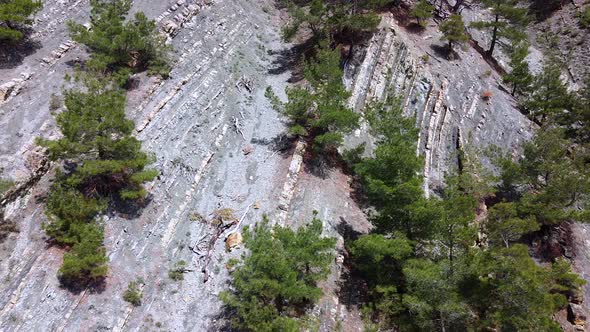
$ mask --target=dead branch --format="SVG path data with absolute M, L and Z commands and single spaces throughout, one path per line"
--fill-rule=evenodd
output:
M 245 136 L 241 129 L 241 126 L 238 118 L 237 117 L 233 117 L 234 126 L 237 133 L 241 134 L 242 138 L 246 141 Z

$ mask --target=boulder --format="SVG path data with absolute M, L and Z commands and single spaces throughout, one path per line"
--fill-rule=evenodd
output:
M 568 319 L 570 322 L 576 326 L 584 327 L 586 323 L 587 318 L 587 314 L 586 311 L 582 305 L 573 303 L 570 303 L 568 307 Z
M 234 232 L 227 237 L 225 242 L 226 244 L 226 250 L 230 251 L 233 249 L 238 247 L 243 241 L 242 235 L 238 232 Z
M 17 84 L 13 81 L 10 81 L 6 83 L 1 85 L 0 86 L 0 102 L 3 102 L 7 100 L 10 95 L 14 90 Z

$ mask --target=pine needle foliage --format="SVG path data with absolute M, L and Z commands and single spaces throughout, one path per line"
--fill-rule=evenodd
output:
M 525 158 L 516 165 L 508 160 L 503 160 L 503 171 L 497 189 L 484 182 L 485 178 L 473 179 L 470 172 L 447 177 L 445 186 L 437 190 L 438 197 L 425 198 L 421 189 L 422 160 L 416 156 L 417 131 L 413 128 L 415 120 L 404 118 L 400 107 L 394 102 L 374 105 L 368 117 L 378 140 L 378 146 L 373 157 L 361 159 L 353 167 L 359 177 L 368 200 L 374 209 L 371 220 L 376 226 L 371 234 L 364 235 L 347 244 L 354 268 L 367 283 L 369 298 L 364 311 L 370 321 L 382 330 L 393 329 L 409 331 L 476 331 L 494 329 L 505 331 L 559 331 L 559 327 L 551 318 L 554 312 L 567 304 L 567 298 L 575 294 L 584 281 L 571 271 L 570 264 L 560 259 L 551 265 L 539 265 L 530 257 L 527 246 L 517 242 L 525 235 L 535 231 L 544 225 L 557 223 L 569 219 L 583 220 L 580 211 L 573 207 L 583 207 L 587 182 L 582 165 L 564 155 L 573 152 L 556 133 L 539 133 L 539 138 L 525 148 Z M 498 199 L 505 199 L 506 188 L 520 193 L 514 200 L 491 205 L 488 217 L 481 221 L 482 229 L 475 224 L 477 203 L 499 191 Z M 478 246 L 478 229 L 488 236 L 487 246 Z
M 126 20 L 132 5 L 132 0 L 91 0 L 91 15 L 90 28 L 72 21 L 68 22 L 71 38 L 87 47 L 91 53 L 91 59 L 87 64 L 87 68 L 102 74 L 114 73 L 124 82 L 129 74 L 133 71 L 148 69 L 151 73 L 160 74 L 166 77 L 169 71 L 167 54 L 170 49 L 165 43 L 165 37 L 159 34 L 155 21 L 147 19 L 143 12 L 136 13 L 132 19 Z
M 302 227 L 295 231 L 287 227 L 276 226 L 271 227 L 265 216 L 263 221 L 255 225 L 253 229 L 244 231 L 245 246 L 250 252 L 243 256 L 240 265 L 231 273 L 232 281 L 232 290 L 221 293 L 220 298 L 231 312 L 231 326 L 244 331 L 299 331 L 302 323 L 301 314 L 323 294 L 316 284 L 327 277 L 334 257 L 333 251 L 336 239 L 322 237 L 322 222 L 314 217 L 310 224 Z
M 0 41 L 17 41 L 23 38 L 22 28 L 32 23 L 31 17 L 42 8 L 42 2 L 35 0 L 4 0 L 0 2 Z
M 528 22 L 528 10 L 526 4 L 522 4 L 520 0 L 480 0 L 487 8 L 491 8 L 491 13 L 492 19 L 488 21 L 480 21 L 472 22 L 471 27 L 482 30 L 491 30 L 492 35 L 488 51 L 488 55 L 492 56 L 498 39 L 503 38 L 513 41 L 520 41 L 526 38 L 526 34 L 522 33 Z
M 449 50 L 452 51 L 453 49 L 453 45 L 459 43 L 463 43 L 469 40 L 469 38 L 465 31 L 464 23 L 462 17 L 458 14 L 454 14 L 448 17 L 440 26 L 440 29 L 443 34 L 443 40 L 447 40 Z
M 64 284 L 72 285 L 89 284 L 105 276 L 107 271 L 107 260 L 105 250 L 102 244 L 103 233 L 96 218 L 115 200 L 135 200 L 144 198 L 146 194 L 142 184 L 153 179 L 158 173 L 145 167 L 153 160 L 145 153 L 141 151 L 141 143 L 132 136 L 133 123 L 125 118 L 125 93 L 104 79 L 91 79 L 87 77 L 84 90 L 73 90 L 65 91 L 65 110 L 56 116 L 56 123 L 62 134 L 61 138 L 54 140 L 39 139 L 38 144 L 46 148 L 49 159 L 63 164 L 65 171 L 58 171 L 47 199 L 46 210 L 49 221 L 44 227 L 46 233 L 55 243 L 72 248 L 65 256 L 59 275 Z
M 321 47 L 316 57 L 307 62 L 305 68 L 305 77 L 310 86 L 291 88 L 287 89 L 288 102 L 284 104 L 278 102 L 271 90 L 267 90 L 267 94 L 277 109 L 289 118 L 289 131 L 292 135 L 310 138 L 317 149 L 322 150 L 338 147 L 342 142 L 344 133 L 348 133 L 358 126 L 359 115 L 353 112 L 347 104 L 350 93 L 346 90 L 342 81 L 342 70 L 339 66 L 340 56 L 339 51 Z
M 425 27 L 427 23 L 427 19 L 431 18 L 434 10 L 434 6 L 430 4 L 427 0 L 420 0 L 413 8 L 410 15 L 417 19 L 417 24 L 421 27 Z

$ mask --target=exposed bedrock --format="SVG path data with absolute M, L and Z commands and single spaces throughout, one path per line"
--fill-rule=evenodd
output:
M 440 41 L 440 34 L 432 24 L 421 34 L 410 33 L 400 26 L 390 17 L 384 17 L 379 30 L 370 41 L 363 61 L 358 65 L 349 67 L 346 74 L 352 94 L 350 105 L 358 111 L 373 100 L 383 100 L 388 96 L 400 97 L 406 115 L 415 117 L 420 133 L 418 149 L 425 159 L 425 187 L 431 190 L 441 185 L 446 174 L 457 165 L 458 150 L 470 146 L 483 150 L 492 144 L 517 155 L 519 145 L 532 136 L 532 123 L 515 108 L 515 101 L 500 84 L 501 78 L 472 48 L 458 49 L 458 59 L 448 60 L 444 52 L 444 43 Z M 370 147 L 373 139 L 368 135 L 365 124 L 361 130 L 357 130 L 348 140 L 347 145 L 352 146 L 365 141 Z M 480 154 L 485 165 L 487 160 Z
M 56 275 L 64 250 L 47 246 L 40 224 L 45 221 L 42 202 L 51 182 L 51 170 L 34 145 L 35 137 L 51 137 L 57 134 L 48 103 L 52 94 L 61 94 L 64 73 L 71 72 L 75 60 L 87 56 L 80 46 L 68 41 L 65 20 L 85 21 L 89 11 L 88 0 L 47 1 L 35 26 L 41 44 L 34 54 L 0 70 L 0 101 L 0 167 L 5 168 L 5 175 L 17 181 L 17 188 L 2 202 L 3 216 L 16 224 L 20 232 L 12 234 L 0 247 L 0 331 L 142 331 L 157 328 L 178 331 L 210 331 L 218 329 L 219 292 L 228 288 L 227 260 L 241 255 L 241 250 L 226 251 L 223 236 L 214 244 L 208 264 L 190 248 L 213 235 L 211 225 L 198 221 L 220 208 L 232 208 L 244 227 L 257 222 L 266 212 L 274 222 L 295 227 L 311 219 L 314 209 L 324 222 L 325 233 L 338 238 L 342 249 L 342 227 L 365 233 L 369 227 L 367 219 L 351 197 L 350 178 L 334 168 L 324 178 L 309 173 L 303 160 L 305 148 L 303 142 L 286 151 L 279 148 L 285 124 L 263 95 L 268 85 L 283 98 L 290 74 L 280 56 L 291 47 L 279 39 L 284 17 L 272 8 L 274 1 L 222 0 L 135 1 L 134 8 L 157 20 L 176 50 L 171 78 L 163 81 L 138 75 L 129 96 L 128 116 L 136 122 L 135 132 L 146 150 L 155 155 L 160 177 L 149 185 L 150 202 L 142 211 L 104 216 L 105 237 L 110 269 L 104 289 L 73 293 L 60 288 Z M 447 171 L 456 166 L 458 149 L 471 145 L 481 148 L 494 144 L 517 154 L 519 145 L 531 136 L 531 124 L 514 107 L 514 99 L 499 86 L 500 78 L 472 49 L 458 50 L 459 59 L 448 62 L 440 52 L 439 34 L 433 25 L 420 35 L 408 33 L 390 17 L 385 17 L 357 65 L 347 67 L 346 81 L 353 94 L 350 103 L 359 113 L 365 103 L 391 95 L 401 95 L 407 116 L 415 116 L 420 130 L 419 151 L 426 159 L 425 178 L 426 193 L 441 184 Z M 313 311 L 321 320 L 321 331 L 332 331 L 339 320 L 346 331 L 362 330 L 362 321 L 354 308 L 348 308 L 336 294 L 344 257 L 339 255 L 330 278 L 322 285 L 326 294 Z M 138 278 L 144 279 L 142 306 L 132 307 L 121 298 L 128 282 Z M 185 274 L 184 282 L 171 281 L 167 272 L 178 260 L 185 260 L 193 271 Z M 371 141 L 366 124 L 347 139 L 348 146 Z

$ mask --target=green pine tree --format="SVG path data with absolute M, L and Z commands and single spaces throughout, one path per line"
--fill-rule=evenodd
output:
M 133 20 L 125 21 L 132 4 L 132 0 L 91 0 L 91 26 L 88 30 L 84 25 L 69 21 L 68 26 L 72 39 L 88 47 L 91 52 L 91 59 L 87 64 L 88 69 L 101 73 L 114 73 L 121 77 L 120 80 L 124 82 L 131 70 L 138 70 L 147 69 L 151 72 L 167 76 L 169 69 L 167 57 L 169 47 L 165 45 L 165 38 L 158 33 L 155 21 L 148 19 L 142 11 L 135 14 Z
M 59 171 L 49 193 L 46 204 L 46 213 L 50 222 L 43 226 L 48 236 L 56 243 L 72 249 L 64 255 L 63 264 L 58 274 L 64 285 L 75 287 L 90 284 L 106 276 L 108 260 L 103 245 L 103 233 L 97 224 L 97 218 L 114 199 L 141 199 L 147 194 L 141 185 L 145 182 L 151 180 L 157 175 L 157 171 L 145 169 L 151 160 L 141 149 L 141 143 L 132 136 L 133 123 L 125 118 L 125 94 L 103 79 L 91 79 L 87 76 L 85 81 L 86 85 L 85 90 L 70 90 L 65 92 L 65 111 L 57 115 L 56 122 L 63 136 L 56 140 L 37 140 L 40 145 L 46 147 L 49 159 L 67 164 L 66 173 Z
M 524 100 L 523 106 L 531 119 L 542 125 L 550 122 L 555 123 L 563 123 L 564 117 L 567 117 L 567 113 L 573 109 L 575 102 L 568 90 L 567 86 L 561 79 L 561 66 L 556 60 L 550 59 L 545 64 L 542 71 L 534 78 L 530 94 L 528 94 Z
M 469 38 L 465 31 L 465 28 L 463 20 L 461 16 L 457 14 L 454 14 L 448 17 L 440 26 L 440 29 L 443 34 L 443 40 L 446 40 L 448 43 L 448 47 L 451 52 L 453 51 L 453 45 L 457 43 L 463 43 L 469 40 Z
M 340 38 L 346 38 L 346 42 L 352 42 L 357 35 L 372 31 L 379 25 L 380 18 L 369 10 L 370 9 L 381 7 L 389 1 L 383 0 L 356 0 L 353 2 L 342 0 L 333 1 L 317 0 L 313 0 L 308 2 L 288 1 L 289 12 L 292 19 L 291 23 L 284 27 L 282 33 L 284 39 L 288 41 L 292 39 L 303 26 L 312 32 L 312 37 L 317 46 L 326 39 L 333 40 Z
M 507 38 L 514 41 L 520 41 L 527 37 L 523 30 L 528 22 L 527 15 L 528 11 L 525 5 L 520 5 L 520 0 L 480 0 L 486 7 L 491 8 L 492 21 L 480 21 L 472 22 L 471 26 L 477 29 L 486 30 L 491 29 L 492 34 L 489 48 L 487 54 L 492 57 L 498 38 Z
M 46 147 L 51 160 L 66 160 L 77 165 L 75 171 L 70 174 L 65 182 L 70 186 L 79 188 L 86 197 L 106 197 L 117 196 L 123 199 L 134 199 L 143 198 L 146 194 L 141 184 L 154 178 L 158 173 L 153 170 L 146 170 L 145 167 L 151 162 L 151 158 L 141 150 L 141 143 L 132 136 L 133 122 L 125 118 L 125 95 L 123 91 L 109 86 L 105 81 L 87 81 L 87 91 L 71 90 L 64 93 L 66 110 L 56 116 L 56 123 L 64 137 L 57 140 L 40 140 L 39 144 Z
M 287 90 L 288 102 L 284 105 L 278 102 L 271 90 L 267 89 L 267 94 L 273 101 L 274 106 L 290 120 L 289 129 L 290 133 L 297 136 L 307 136 L 312 138 L 316 148 L 321 149 L 329 149 L 337 147 L 341 144 L 344 134 L 349 132 L 358 126 L 359 115 L 352 111 L 347 104 L 350 94 L 342 84 L 342 70 L 339 66 L 340 55 L 338 51 L 321 48 L 315 59 L 310 59 L 305 67 L 305 76 L 310 86 L 291 88 Z
M 76 224 L 77 241 L 73 246 L 70 251 L 64 254 L 64 258 L 63 263 L 58 272 L 58 276 L 65 285 L 74 286 L 81 284 L 88 284 L 105 277 L 108 269 L 107 265 L 108 261 L 105 248 L 103 246 L 103 231 L 96 224 L 88 223 Z
M 41 1 L 33 0 L 2 0 L 0 3 L 0 41 L 7 40 L 14 41 L 19 40 L 23 37 L 23 33 L 20 31 L 23 26 L 29 25 L 33 22 L 30 17 L 42 8 L 42 4 Z
M 495 246 L 502 245 L 509 247 L 511 243 L 520 239 L 522 235 L 531 233 L 540 229 L 539 225 L 534 218 L 527 218 L 523 219 L 518 217 L 518 213 L 516 204 L 511 202 L 504 202 L 493 205 L 488 212 L 488 217 L 485 223 L 486 233 L 491 244 Z
M 241 262 L 231 274 L 232 280 L 232 291 L 221 292 L 220 297 L 228 309 L 233 312 L 231 321 L 232 327 L 245 331 L 300 331 L 301 324 L 295 313 L 307 307 L 319 298 L 323 292 L 317 287 L 317 282 L 326 278 L 334 257 L 332 252 L 335 245 L 335 239 L 321 237 L 322 222 L 315 217 L 310 224 L 294 231 L 289 228 L 277 226 L 271 228 L 265 216 L 262 223 L 257 224 L 252 231 L 247 229 L 244 233 L 245 245 L 250 254 L 243 256 Z
M 531 85 L 533 83 L 534 77 L 530 72 L 528 63 L 526 60 L 528 53 L 528 43 L 522 42 L 515 46 L 510 55 L 510 60 L 509 64 L 512 70 L 503 77 L 503 81 L 512 85 L 512 89 L 511 93 L 514 97 L 515 93 L 521 95 L 530 91 Z
M 411 12 L 410 15 L 416 18 L 418 26 L 425 27 L 427 23 L 427 19 L 428 19 L 433 16 L 432 15 L 434 8 L 427 0 L 420 0 L 414 7 Z

